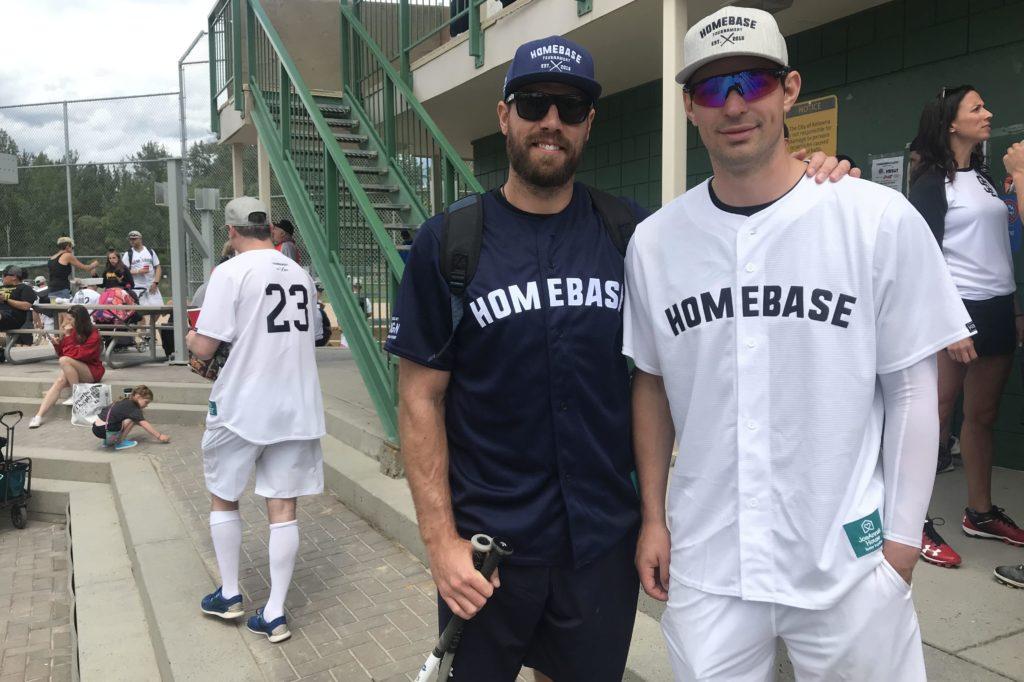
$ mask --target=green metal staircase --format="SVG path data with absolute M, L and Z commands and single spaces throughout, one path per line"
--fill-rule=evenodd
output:
M 223 0 L 210 15 L 211 87 L 216 112 L 218 94 L 233 92 L 236 108 L 243 111 L 240 82 L 247 83 L 251 103 L 248 111 L 317 273 L 327 292 L 387 436 L 397 444 L 397 362 L 383 350 L 404 265 L 396 246 L 438 207 L 482 188 L 413 95 L 411 90 L 346 3 L 340 5 L 343 92 L 332 96 L 314 95 L 307 86 L 258 0 Z M 242 74 L 242 43 L 247 54 L 247 73 Z M 351 289 L 357 281 L 364 289 L 359 297 Z M 238 16 L 245 12 L 245 41 Z M 365 311 L 362 296 L 370 300 L 370 312 Z

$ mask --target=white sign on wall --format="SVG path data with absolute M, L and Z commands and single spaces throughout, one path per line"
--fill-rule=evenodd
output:
M 898 155 L 876 157 L 871 159 L 871 180 L 882 185 L 901 192 L 903 191 L 904 162 L 903 154 Z
M 0 153 L 0 184 L 18 184 L 18 174 L 17 157 L 13 154 Z

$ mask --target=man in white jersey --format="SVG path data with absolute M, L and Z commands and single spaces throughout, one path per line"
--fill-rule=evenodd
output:
M 267 604 L 248 620 L 248 628 L 276 643 L 291 637 L 283 609 L 298 550 L 299 534 L 296 519 L 296 497 L 322 493 L 323 485 L 321 439 L 325 432 L 322 401 L 313 346 L 319 322 L 315 286 L 310 276 L 294 261 L 273 249 L 265 206 L 254 197 L 238 197 L 224 207 L 229 239 L 237 255 L 217 267 L 211 276 L 196 327 L 187 337 L 188 350 L 201 359 L 210 359 L 222 344 L 230 344 L 230 354 L 212 387 L 205 434 L 202 442 L 206 483 L 212 499 L 211 533 L 223 585 L 202 600 L 202 612 L 231 620 L 245 615 L 238 580 L 241 526 L 237 503 L 254 468 L 257 494 L 266 498 L 270 531 L 269 542 L 270 594 Z
M 803 180 L 803 165 L 788 157 L 783 137 L 783 118 L 800 94 L 801 76 L 789 69 L 785 42 L 770 13 L 728 6 L 693 25 L 683 41 L 684 67 L 677 80 L 684 84 L 686 111 L 708 149 L 715 177 L 674 200 L 638 226 L 627 253 L 624 349 L 639 368 L 633 384 L 634 443 L 644 514 L 636 561 L 645 592 L 669 603 L 661 620 L 677 680 L 771 680 L 777 637 L 786 643 L 798 680 L 925 680 L 923 653 L 909 585 L 934 476 L 938 437 L 935 352 L 970 334 L 969 320 L 925 223 L 900 193 L 855 178 L 821 185 Z M 670 478 L 670 459 L 676 438 L 679 454 Z M 665 486 L 671 488 L 666 521 Z
M 142 234 L 135 229 L 127 233 L 130 246 L 122 255 L 122 262 L 129 270 L 133 278 L 135 285 L 134 289 L 139 296 L 139 305 L 155 306 L 163 304 L 162 295 L 158 287 L 162 276 L 162 267 L 158 256 L 152 248 L 144 244 Z

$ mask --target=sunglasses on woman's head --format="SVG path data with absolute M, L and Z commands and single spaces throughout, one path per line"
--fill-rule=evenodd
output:
M 790 69 L 780 67 L 773 69 L 751 69 L 715 76 L 684 85 L 684 91 L 690 95 L 694 103 L 703 107 L 719 108 L 724 106 L 731 91 L 735 89 L 747 103 L 756 101 L 774 92 Z
M 559 118 L 564 124 L 577 125 L 586 120 L 592 106 L 592 100 L 586 96 L 573 94 L 558 94 L 530 91 L 521 91 L 510 94 L 505 103 L 514 104 L 519 117 L 527 121 L 536 122 L 545 118 L 553 104 L 557 109 Z

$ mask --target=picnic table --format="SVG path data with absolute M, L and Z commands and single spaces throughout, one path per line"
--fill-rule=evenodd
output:
M 103 356 L 105 364 L 113 369 L 151 362 L 161 362 L 156 353 L 156 340 L 158 331 L 164 329 L 173 329 L 172 325 L 158 325 L 157 318 L 172 313 L 173 305 L 126 305 L 104 304 L 59 304 L 55 303 L 43 304 L 38 303 L 33 305 L 33 310 L 54 315 L 65 312 L 73 305 L 81 305 L 88 310 L 123 310 L 132 311 L 144 316 L 148 316 L 148 322 L 143 324 L 136 323 L 94 324 L 103 339 L 109 339 Z M 139 332 L 148 330 L 150 336 L 149 355 L 142 358 L 137 357 L 113 358 L 113 351 L 119 338 L 133 337 Z M 47 358 L 37 356 L 20 360 L 13 359 L 11 352 L 19 334 L 53 334 L 53 331 L 26 328 L 9 330 L 6 351 L 6 357 L 11 364 L 20 364 L 42 360 Z

